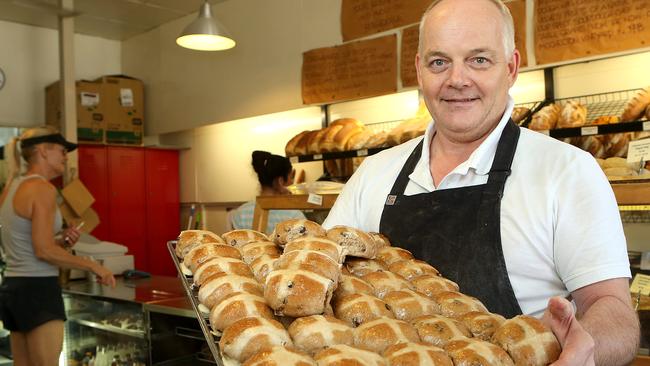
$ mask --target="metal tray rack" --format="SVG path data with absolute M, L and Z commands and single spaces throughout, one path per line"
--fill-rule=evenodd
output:
M 170 255 L 179 275 L 180 279 L 192 306 L 206 341 L 215 363 L 220 366 L 224 366 L 220 353 L 218 345 L 219 337 L 213 334 L 209 325 L 209 319 L 199 310 L 198 289 L 194 285 L 190 276 L 189 278 L 182 272 L 179 260 L 175 253 L 175 248 L 178 241 L 167 241 L 167 247 Z

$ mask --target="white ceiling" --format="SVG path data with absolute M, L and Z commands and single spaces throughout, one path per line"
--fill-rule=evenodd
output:
M 59 9 L 59 0 L 0 0 L 0 20 L 13 22 L 54 29 L 58 29 L 58 15 L 75 16 L 74 28 L 76 33 L 116 40 L 124 40 L 157 27 L 162 24 L 182 17 L 189 14 L 198 12 L 200 6 L 205 0 L 74 0 L 74 9 L 73 13 Z M 226 0 L 209 0 L 209 4 L 215 4 Z

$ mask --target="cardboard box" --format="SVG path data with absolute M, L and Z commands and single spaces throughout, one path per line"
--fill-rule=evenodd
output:
M 79 179 L 75 179 L 61 190 L 61 193 L 66 202 L 72 209 L 76 215 L 81 216 L 95 201 L 93 196 Z
M 84 224 L 79 230 L 86 233 L 90 233 L 100 224 L 100 220 L 98 214 L 92 208 L 88 208 L 82 215 L 77 215 L 71 207 L 66 202 L 62 202 L 59 206 L 63 219 L 68 227 L 77 227 L 82 221 Z
M 76 81 L 77 127 L 78 141 L 95 142 L 103 142 L 105 130 L 105 117 L 103 95 L 101 83 L 86 81 Z M 54 127 L 60 129 L 62 115 L 60 105 L 61 94 L 60 87 L 60 83 L 58 81 L 46 87 L 46 124 Z
M 101 83 L 103 96 L 106 125 L 106 143 L 117 143 L 141 145 L 144 131 L 144 89 L 142 81 L 127 76 L 119 75 L 104 76 L 94 81 Z

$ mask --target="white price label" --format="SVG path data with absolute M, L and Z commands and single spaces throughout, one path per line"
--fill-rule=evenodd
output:
M 650 121 L 646 121 L 645 123 L 644 121 L 642 127 L 643 131 L 647 131 L 650 130 Z
M 308 196 L 307 202 L 315 205 L 322 206 L 322 202 L 323 198 L 321 195 L 310 193 Z
M 587 127 L 582 127 L 581 130 L 581 135 L 584 136 L 594 135 L 598 134 L 598 126 L 591 126 Z
M 120 101 L 122 106 L 125 107 L 133 107 L 134 105 L 134 97 L 133 92 L 131 89 L 123 88 L 121 89 L 120 90 Z
M 82 92 L 81 91 L 80 96 L 81 105 L 85 107 L 91 107 L 99 105 L 100 97 L 99 93 Z
M 630 141 L 628 145 L 627 162 L 630 163 L 637 163 L 642 161 L 646 161 L 650 160 L 650 139 L 640 139 L 642 140 Z
M 356 150 L 358 151 L 356 153 L 357 157 L 361 157 L 366 156 L 368 155 L 368 151 L 367 149 L 364 149 L 360 150 Z
M 313 159 L 317 160 L 321 160 L 323 157 L 323 155 L 321 154 L 315 154 L 314 156 L 313 154 Z
M 641 274 L 635 274 L 634 278 L 630 287 L 630 293 L 640 293 L 643 295 L 650 295 L 650 276 Z
M 291 156 L 293 157 L 289 157 L 291 158 L 289 159 L 292 164 L 295 164 L 299 162 L 299 160 L 298 156 Z

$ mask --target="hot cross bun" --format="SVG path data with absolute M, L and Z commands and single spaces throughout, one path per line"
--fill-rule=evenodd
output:
M 409 323 L 396 319 L 385 317 L 381 317 L 362 324 L 354 330 L 354 343 L 356 347 L 381 354 L 388 346 L 403 342 L 419 342 L 420 340 L 416 330 Z
M 343 321 L 332 316 L 314 315 L 306 317 L 297 318 L 287 329 L 297 349 L 312 355 L 328 347 L 338 344 L 354 345 L 353 329 Z
M 505 321 L 496 331 L 493 336 L 493 340 L 504 349 L 508 352 L 517 365 L 530 366 L 547 365 L 557 360 L 561 351 L 561 348 L 554 334 L 539 320 L 530 316 L 521 315 Z

